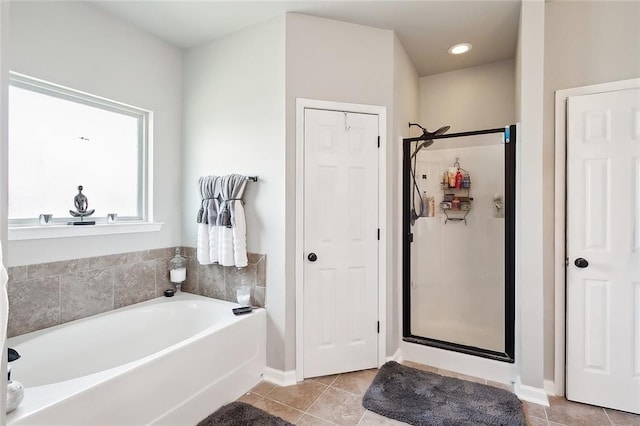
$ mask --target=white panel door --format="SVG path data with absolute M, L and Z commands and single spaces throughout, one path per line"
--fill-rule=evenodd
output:
M 304 377 L 312 377 L 377 367 L 378 273 L 378 116 L 306 108 L 304 126 L 304 257 L 304 322 L 303 363 Z
M 567 142 L 567 399 L 636 413 L 640 413 L 640 89 L 627 90 L 572 97 L 568 98 Z

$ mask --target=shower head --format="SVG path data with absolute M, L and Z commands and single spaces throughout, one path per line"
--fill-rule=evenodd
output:
M 423 131 L 423 135 L 422 136 L 426 139 L 428 139 L 434 136 L 438 136 L 443 134 L 447 132 L 450 128 L 450 126 L 443 126 L 439 128 L 434 132 L 431 132 L 417 123 L 413 123 L 409 122 L 409 127 L 413 126 L 417 126 L 418 127 Z
M 431 139 L 429 140 L 427 140 L 418 145 L 413 153 L 410 158 L 413 159 L 421 149 L 426 148 L 432 145 L 435 142 Z
M 443 126 L 439 128 L 434 132 L 430 132 L 419 124 L 417 123 L 409 123 L 409 127 L 416 126 L 423 130 L 423 135 L 418 140 L 425 140 L 420 145 L 419 143 L 410 158 L 413 159 L 421 149 L 431 146 L 434 142 L 432 138 L 443 134 L 447 132 L 450 128 L 450 126 Z
M 438 136 L 443 134 L 447 132 L 450 128 L 450 126 L 442 126 L 433 133 L 434 136 Z

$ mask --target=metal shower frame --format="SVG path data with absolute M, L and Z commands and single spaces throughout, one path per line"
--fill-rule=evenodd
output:
M 511 125 L 506 127 L 433 136 L 424 134 L 418 137 L 403 139 L 403 199 L 402 224 L 403 246 L 403 292 L 402 296 L 403 306 L 403 340 L 411 343 L 420 344 L 510 363 L 515 363 L 515 198 L 516 194 L 515 171 L 516 163 L 515 159 L 516 151 L 516 125 Z M 444 139 L 489 134 L 502 133 L 505 138 L 504 172 L 505 180 L 505 198 L 504 202 L 505 222 L 505 319 L 504 323 L 505 339 L 505 352 L 500 352 L 411 334 L 411 244 L 413 240 L 410 217 L 411 193 L 411 185 L 409 172 L 411 164 L 411 143 L 420 141 Z

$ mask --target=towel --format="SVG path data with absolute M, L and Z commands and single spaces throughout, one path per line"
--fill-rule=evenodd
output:
M 218 262 L 217 252 L 218 248 L 217 237 L 218 233 L 217 228 L 218 215 L 220 207 L 220 196 L 219 198 L 221 178 L 216 176 L 205 176 L 199 178 L 198 184 L 201 201 L 201 206 L 197 215 L 197 235 L 196 256 L 199 264 L 206 265 Z
M 219 201 L 216 197 L 219 192 L 219 178 L 216 176 L 206 176 L 204 177 L 200 177 L 198 183 L 201 200 L 201 207 L 198 212 L 197 223 L 202 223 L 207 224 L 212 223 L 216 223 L 219 206 Z
M 201 199 L 201 207 L 197 215 L 197 259 L 200 264 L 205 265 L 217 263 L 223 266 L 229 266 L 244 267 L 248 265 L 246 249 L 246 222 L 242 198 L 246 184 L 246 176 L 233 174 L 221 177 L 215 176 L 201 177 L 198 182 Z
M 246 224 L 241 200 L 246 186 L 246 177 L 235 174 L 222 177 L 220 187 L 221 203 L 218 218 L 218 260 L 221 265 L 228 266 L 244 267 L 248 265 L 246 250 Z M 241 225 L 239 229 L 237 225 Z
M 209 247 L 209 225 L 204 223 L 197 223 L 197 238 L 196 255 L 198 263 L 205 265 L 211 264 L 210 252 Z

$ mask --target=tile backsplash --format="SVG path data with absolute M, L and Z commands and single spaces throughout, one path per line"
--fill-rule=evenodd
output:
M 119 308 L 163 295 L 164 290 L 174 287 L 169 280 L 168 263 L 174 255 L 175 247 L 165 248 L 56 262 L 10 267 L 8 284 L 9 312 L 8 338 Z M 251 305 L 265 307 L 266 257 L 261 254 L 248 253 L 249 264 L 246 268 L 225 267 L 218 265 L 199 265 L 196 260 L 195 248 L 183 247 L 181 252 L 188 260 L 186 281 L 181 286 L 183 291 L 235 302 L 235 288 L 244 284 L 251 287 Z

